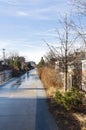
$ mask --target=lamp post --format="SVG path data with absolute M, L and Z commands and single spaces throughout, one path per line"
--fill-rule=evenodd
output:
M 3 47 L 3 61 L 5 65 L 5 49 Z

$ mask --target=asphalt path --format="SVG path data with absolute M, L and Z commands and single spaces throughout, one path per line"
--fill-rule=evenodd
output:
M 37 69 L 34 69 L 22 76 L 21 77 L 12 79 L 2 85 L 0 85 L 0 130 L 58 130 L 56 123 L 48 109 L 48 106 L 46 100 L 46 94 L 43 86 L 39 78 L 38 74 Z

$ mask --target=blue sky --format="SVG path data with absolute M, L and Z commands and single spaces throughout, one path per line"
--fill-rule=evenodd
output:
M 17 52 L 20 55 L 26 56 L 27 60 L 32 60 L 38 62 L 44 54 L 48 51 L 48 47 L 46 45 L 43 40 L 44 38 L 48 43 L 52 43 L 56 45 L 58 43 L 56 38 L 57 34 L 55 30 L 56 28 L 60 28 L 60 26 L 58 26 L 58 18 L 61 14 L 63 16 L 64 14 L 69 12 L 69 9 L 70 11 L 72 7 L 68 0 L 0 0 L 0 59 L 2 56 L 2 49 L 5 48 L 6 50 L 6 56 L 8 56 L 10 52 L 13 53 Z

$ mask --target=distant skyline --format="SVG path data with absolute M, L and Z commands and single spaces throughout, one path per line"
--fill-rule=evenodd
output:
M 59 28 L 60 30 L 60 26 L 58 26 L 58 19 L 61 14 L 62 16 L 66 13 L 69 13 L 72 9 L 72 7 L 69 1 L 69 0 L 26 0 L 0 0 L 0 59 L 2 56 L 2 49 L 5 48 L 6 50 L 6 55 L 9 55 L 10 51 L 12 53 L 17 52 L 20 56 L 24 56 L 28 59 L 26 60 L 32 60 L 38 62 L 39 62 L 42 56 L 48 51 L 48 47 L 47 46 L 44 42 L 43 39 L 44 39 L 49 43 L 56 44 L 54 45 L 58 44 L 57 39 L 57 34 L 55 31 L 56 28 Z

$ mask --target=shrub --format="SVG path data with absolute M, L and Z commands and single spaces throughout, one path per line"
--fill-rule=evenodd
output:
M 39 75 L 43 83 L 46 88 L 54 87 L 57 88 L 61 88 L 62 86 L 62 82 L 60 78 L 59 79 L 59 75 L 55 72 L 56 71 L 52 69 L 47 67 L 43 67 L 39 69 Z
M 62 95 L 58 90 L 55 95 L 55 98 L 58 103 L 62 104 L 63 102 L 63 96 Z
M 55 97 L 56 101 L 66 108 L 67 110 L 74 109 L 75 109 L 81 106 L 83 97 L 84 97 L 84 94 L 83 94 L 78 90 L 74 88 L 73 88 L 69 91 L 64 93 L 64 95 L 63 95 L 59 92 L 57 91 L 55 95 Z

